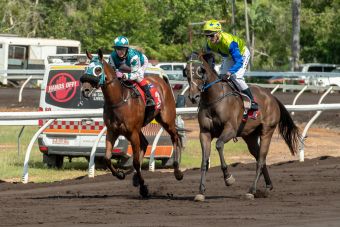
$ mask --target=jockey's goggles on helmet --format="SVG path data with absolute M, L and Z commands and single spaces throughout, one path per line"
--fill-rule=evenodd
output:
M 122 50 L 127 50 L 128 48 L 129 47 L 118 46 L 114 46 L 114 49 L 119 51 Z
M 212 33 L 210 34 L 206 34 L 204 35 L 208 38 L 213 38 L 214 37 L 216 33 Z
M 204 34 L 206 37 L 212 37 L 218 32 L 214 31 L 206 30 L 205 29 Z

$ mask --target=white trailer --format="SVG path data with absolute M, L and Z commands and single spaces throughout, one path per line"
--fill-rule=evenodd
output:
M 21 80 L 26 79 L 31 75 L 39 75 L 34 79 L 42 78 L 41 70 L 45 70 L 45 60 L 48 55 L 63 54 L 80 54 L 81 45 L 80 41 L 64 39 L 31 38 L 27 38 L 10 35 L 4 35 L 0 34 L 0 83 L 7 85 L 8 80 Z

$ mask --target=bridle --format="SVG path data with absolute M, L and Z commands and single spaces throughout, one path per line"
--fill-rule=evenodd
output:
M 219 78 L 209 83 L 207 82 L 208 78 L 205 74 L 201 75 L 199 71 L 202 67 L 204 70 L 204 63 L 198 60 L 190 60 L 186 63 L 189 65 L 190 81 L 190 86 L 196 86 L 198 90 L 202 93 L 204 92 L 215 84 L 220 82 L 223 80 L 219 79 Z M 221 101 L 223 99 L 228 96 L 233 96 L 231 95 L 237 96 L 237 92 L 233 90 L 232 92 L 224 93 L 219 97 L 215 100 L 209 103 L 203 103 L 201 101 L 199 106 L 201 106 L 207 107 Z M 192 70 L 196 67 L 193 67 L 193 63 L 195 63 L 199 64 L 199 65 L 196 70 Z M 193 79 L 202 81 L 202 84 L 197 84 Z M 195 75 L 198 78 L 194 78 Z M 222 86 L 223 88 L 223 83 Z
M 104 88 L 105 88 L 110 84 L 117 80 L 120 82 L 117 76 L 107 81 L 107 78 L 105 74 L 103 62 L 102 62 L 98 59 L 92 59 L 90 63 L 86 69 L 85 68 L 85 73 L 86 77 L 96 83 L 96 86 L 93 86 L 92 90 L 89 92 L 88 96 L 91 96 L 99 87 Z M 122 98 L 118 103 L 110 105 L 111 108 L 116 108 L 121 106 L 127 103 L 127 102 L 131 97 L 130 93 L 127 98 Z
M 189 65 L 190 82 L 190 86 L 194 85 L 195 86 L 196 86 L 198 90 L 202 93 L 204 92 L 213 85 L 223 80 L 219 79 L 209 83 L 207 83 L 207 78 L 204 73 L 202 76 L 200 71 L 203 67 L 204 70 L 204 63 L 198 60 L 190 60 L 187 62 Z M 198 85 L 194 80 L 194 76 L 196 75 L 197 79 L 196 77 L 195 80 L 199 80 L 202 81 L 202 84 Z M 196 69 L 194 72 L 193 67 L 193 63 L 197 63 L 200 64 Z

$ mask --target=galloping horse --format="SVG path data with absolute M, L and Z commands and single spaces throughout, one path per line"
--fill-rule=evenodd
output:
M 266 158 L 271 140 L 273 134 L 277 125 L 279 126 L 279 131 L 293 155 L 297 152 L 298 143 L 301 138 L 299 130 L 293 121 L 289 113 L 280 101 L 264 89 L 257 86 L 249 86 L 259 105 L 260 113 L 256 120 L 250 119 L 244 120 L 244 105 L 240 93 L 233 88 L 232 84 L 221 81 L 216 72 L 207 62 L 211 62 L 212 54 L 197 53 L 193 53 L 190 57 L 184 72 L 190 86 L 189 93 L 189 99 L 194 103 L 199 102 L 199 107 L 198 118 L 200 129 L 199 135 L 202 151 L 201 176 L 199 191 L 195 198 L 196 201 L 204 201 L 206 174 L 209 164 L 209 158 L 211 150 L 211 140 L 217 137 L 216 148 L 220 157 L 221 167 L 224 177 L 225 184 L 229 186 L 233 184 L 235 180 L 229 171 L 223 155 L 224 144 L 230 140 L 237 137 L 242 137 L 246 143 L 249 151 L 255 158 L 257 162 L 256 169 L 256 176 L 246 196 L 247 198 L 252 199 L 256 196 L 257 183 L 262 173 L 266 184 L 265 194 L 274 188 L 273 187 L 266 164 Z
M 107 128 L 105 161 L 112 174 L 119 179 L 125 179 L 125 173 L 114 168 L 111 162 L 111 154 L 114 143 L 119 135 L 123 135 L 130 141 L 133 152 L 133 166 L 136 172 L 133 178 L 133 184 L 135 187 L 140 186 L 140 195 L 144 197 L 148 196 L 148 190 L 141 173 L 141 163 L 147 147 L 148 143 L 141 130 L 141 129 L 154 118 L 169 133 L 174 147 L 174 173 L 177 180 L 181 180 L 184 176 L 179 168 L 179 159 L 181 155 L 182 146 L 182 142 L 177 130 L 175 122 L 176 114 L 175 100 L 169 84 L 163 79 L 159 77 L 147 77 L 147 80 L 151 81 L 158 90 L 162 103 L 161 108 L 152 112 L 152 116 L 148 117 L 145 111 L 145 104 L 144 100 L 117 78 L 116 74 L 112 67 L 104 60 L 102 51 L 98 49 L 98 57 L 95 57 L 86 51 L 87 56 L 91 61 L 85 73 L 80 79 L 82 83 L 82 92 L 85 97 L 89 97 L 93 92 L 96 89 L 100 86 L 104 96 L 104 111 L 103 118 Z

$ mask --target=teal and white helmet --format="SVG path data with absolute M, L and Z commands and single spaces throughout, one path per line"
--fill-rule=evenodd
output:
M 122 48 L 126 47 L 124 48 L 129 48 L 129 41 L 127 37 L 123 36 L 117 36 L 119 37 L 115 38 L 113 44 L 114 42 L 113 48 L 117 48 L 118 47 Z

